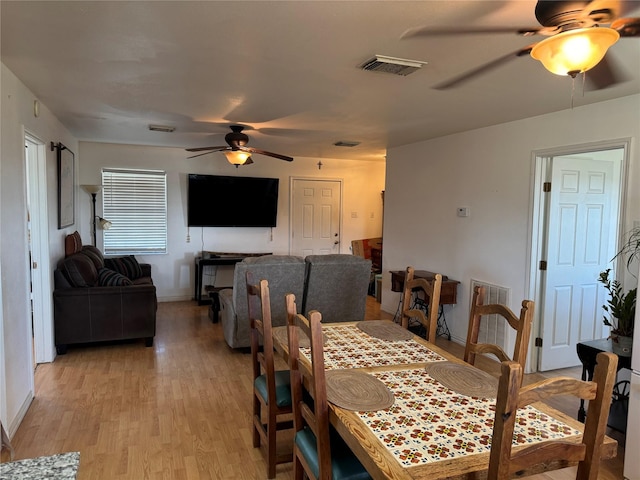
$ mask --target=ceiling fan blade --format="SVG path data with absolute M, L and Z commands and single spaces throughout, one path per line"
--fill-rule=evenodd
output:
M 621 18 L 611 23 L 610 27 L 618 31 L 621 37 L 640 37 L 640 18 Z
M 186 151 L 191 152 L 206 151 L 204 150 L 214 151 L 218 151 L 225 150 L 231 148 L 228 146 L 213 146 L 211 147 L 205 147 L 189 148 L 185 149 Z
M 438 84 L 432 87 L 433 88 L 439 90 L 444 90 L 455 87 L 461 84 L 498 67 L 510 61 L 514 58 L 530 54 L 532 47 L 536 44 L 533 44 L 521 49 L 511 52 L 481 66 L 466 72 L 454 78 Z
M 605 89 L 628 80 L 628 78 L 621 69 L 617 67 L 615 62 L 607 55 L 593 68 L 585 73 L 585 80 L 590 86 L 589 90 L 596 90 Z
M 401 35 L 401 39 L 416 37 L 433 36 L 458 35 L 489 34 L 500 34 L 504 33 L 517 34 L 528 36 L 537 34 L 543 29 L 539 27 L 535 27 L 531 28 L 527 27 L 522 28 L 518 27 L 471 27 L 420 27 L 412 28 L 406 31 Z
M 187 157 L 187 159 L 195 158 L 201 156 L 209 154 L 215 152 L 213 151 L 205 151 L 207 152 L 199 153 L 199 154 Z
M 256 148 L 248 147 L 243 146 L 238 149 L 240 150 L 251 153 L 256 153 L 272 157 L 291 162 L 294 159 L 291 157 L 275 153 L 257 149 Z

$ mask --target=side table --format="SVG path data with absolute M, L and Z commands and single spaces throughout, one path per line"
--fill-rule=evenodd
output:
M 576 345 L 578 356 L 583 366 L 581 379 L 591 381 L 593 378 L 597 354 L 601 352 L 608 352 L 613 353 L 612 343 L 612 339 L 599 339 L 591 341 L 581 342 Z M 614 387 L 614 398 L 611 405 L 608 423 L 610 427 L 625 433 L 626 427 L 626 409 L 620 408 L 624 402 L 628 402 L 628 396 L 623 395 L 629 390 L 624 388 L 625 381 L 617 383 Z M 617 370 L 624 368 L 630 369 L 631 357 L 626 357 L 618 355 L 618 361 Z M 584 400 L 581 400 L 577 418 L 579 421 L 584 422 L 586 417 L 586 412 L 584 406 Z

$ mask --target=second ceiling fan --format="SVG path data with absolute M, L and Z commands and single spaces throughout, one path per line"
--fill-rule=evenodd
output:
M 455 87 L 479 75 L 489 71 L 517 57 L 529 55 L 538 60 L 550 71 L 559 75 L 575 76 L 593 68 L 592 72 L 588 78 L 598 88 L 604 88 L 622 81 L 604 56 L 608 48 L 621 37 L 640 37 L 640 18 L 621 18 L 621 14 L 625 9 L 638 4 L 634 2 L 615 0 L 538 0 L 535 10 L 535 15 L 541 27 L 526 28 L 508 27 L 480 27 L 458 28 L 421 27 L 409 30 L 403 37 L 479 34 L 516 33 L 524 36 L 543 35 L 547 38 L 507 54 L 435 86 L 436 90 Z
M 246 146 L 249 140 L 248 136 L 242 132 L 245 127 L 240 125 L 230 125 L 232 132 L 225 134 L 225 140 L 228 145 L 205 147 L 187 148 L 187 152 L 204 152 L 187 158 L 192 158 L 214 152 L 220 151 L 224 153 L 228 161 L 237 167 L 241 165 L 247 165 L 253 163 L 251 154 L 259 154 L 268 156 L 291 162 L 293 159 L 292 157 L 279 154 Z

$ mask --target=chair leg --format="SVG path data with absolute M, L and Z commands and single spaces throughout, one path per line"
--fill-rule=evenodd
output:
M 267 425 L 267 452 L 268 474 L 268 479 L 275 478 L 277 446 L 276 442 L 277 424 L 277 418 L 274 412 L 270 411 L 268 416 Z
M 258 429 L 258 425 L 261 425 L 261 403 L 257 396 L 254 393 L 253 402 L 253 447 L 256 448 L 260 446 L 260 433 Z

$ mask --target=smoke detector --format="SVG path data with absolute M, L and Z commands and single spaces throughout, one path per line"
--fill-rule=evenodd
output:
M 422 66 L 427 64 L 427 62 L 392 57 L 380 55 L 375 55 L 374 57 L 368 60 L 359 67 L 363 70 L 389 73 L 402 76 L 406 76 L 420 69 Z

